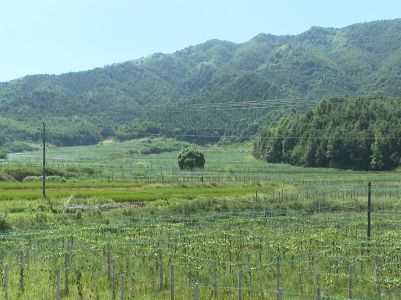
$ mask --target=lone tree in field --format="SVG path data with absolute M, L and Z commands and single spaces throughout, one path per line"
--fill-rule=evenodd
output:
M 193 148 L 189 147 L 180 152 L 178 156 L 178 164 L 181 170 L 182 169 L 187 169 L 194 170 L 194 168 L 203 168 L 205 163 L 204 155 L 199 151 Z
M 6 159 L 8 156 L 6 152 L 1 149 L 0 150 L 0 159 Z

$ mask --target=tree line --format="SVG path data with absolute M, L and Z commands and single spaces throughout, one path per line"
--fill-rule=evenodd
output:
M 309 167 L 327 167 L 345 169 L 382 171 L 395 169 L 401 164 L 401 95 L 397 96 L 380 96 L 336 97 L 321 100 L 319 104 L 305 113 L 283 118 L 276 124 L 261 131 L 254 145 L 253 153 L 254 157 L 270 163 L 286 163 L 294 165 Z

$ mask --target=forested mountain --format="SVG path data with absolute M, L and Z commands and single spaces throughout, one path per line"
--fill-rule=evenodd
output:
M 329 99 L 324 99 L 315 107 L 303 114 L 282 118 L 279 123 L 261 131 L 254 146 L 253 154 L 256 158 L 273 163 L 287 163 L 309 167 L 329 167 L 358 170 L 373 170 L 378 171 L 391 170 L 401 165 L 401 96 L 360 96 L 355 98 L 343 97 L 333 97 Z
M 387 21 L 380 21 L 354 25 L 340 29 L 314 27 L 302 34 L 295 36 L 278 36 L 260 34 L 242 45 L 214 39 L 171 54 L 156 53 L 148 57 L 82 72 L 58 75 L 34 75 L 0 84 L 0 146 L 14 151 L 24 149 L 17 141 L 38 141 L 40 137 L 36 129 L 43 119 L 51 129 L 50 142 L 57 145 L 91 144 L 113 134 L 122 140 L 145 134 L 164 134 L 199 137 L 188 139 L 200 142 L 216 142 L 222 134 L 226 136 L 225 141 L 242 138 L 254 133 L 262 125 L 277 121 L 280 117 L 304 111 L 325 96 L 394 93 L 401 93 L 401 19 Z M 269 100 L 292 99 L 261 107 L 251 103 L 247 107 L 244 102 Z M 234 103 L 243 103 L 239 109 Z

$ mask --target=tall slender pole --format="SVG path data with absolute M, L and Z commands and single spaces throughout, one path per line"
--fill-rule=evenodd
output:
M 45 124 L 43 120 L 43 198 L 46 198 L 45 193 L 45 151 L 46 145 L 45 147 L 46 137 Z
M 46 132 L 45 123 L 43 120 L 43 170 L 42 174 L 43 188 L 43 198 L 46 198 L 45 193 L 45 158 L 46 140 Z M 40 130 L 39 126 L 38 129 L 39 130 Z
M 368 185 L 368 196 L 367 221 L 367 237 L 368 241 L 367 248 L 367 253 L 369 256 L 369 252 L 371 233 L 371 182 L 369 182 Z
M 5 299 L 8 300 L 8 264 L 6 264 L 5 267 Z
M 367 219 L 368 217 L 367 223 L 368 221 L 367 228 L 367 236 L 368 240 L 370 240 L 371 234 L 371 214 L 370 216 L 371 210 L 371 182 L 369 182 L 368 185 L 368 198 Z

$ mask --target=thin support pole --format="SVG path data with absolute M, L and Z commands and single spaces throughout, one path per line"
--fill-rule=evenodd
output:
M 369 182 L 368 185 L 368 198 L 367 219 L 368 217 L 367 223 L 367 237 L 369 241 L 371 237 L 371 182 Z
M 163 289 L 163 270 L 162 255 L 162 251 L 163 250 L 159 249 L 159 288 L 161 292 Z
M 45 191 L 45 178 L 46 170 L 45 172 L 46 160 L 45 156 L 46 142 L 46 128 L 44 120 L 42 123 L 43 123 L 43 168 L 42 172 L 43 190 L 43 196 L 44 200 L 46 198 Z M 39 130 L 40 130 L 39 126 L 38 129 Z M 47 130 L 48 132 L 48 129 Z
M 171 279 L 170 286 L 170 299 L 173 300 L 174 300 L 174 265 L 172 265 L 170 266 L 171 270 L 171 277 L 170 281 Z
M 238 282 L 238 300 L 242 300 L 242 272 L 244 271 L 240 270 L 239 269 Z
M 376 277 L 377 293 L 380 294 L 381 294 L 380 282 L 379 275 L 379 262 L 377 254 L 375 257 L 375 261 L 376 269 L 375 268 Z
M 195 283 L 195 300 L 199 300 L 199 284 L 197 283 Z
M 8 298 L 8 264 L 6 264 L 5 267 L 5 299 L 7 300 Z
M 121 279 L 120 292 L 120 299 L 123 300 L 124 296 L 124 277 L 125 276 L 121 275 Z
M 317 300 L 321 300 L 321 296 L 320 283 L 320 275 L 318 272 L 316 275 L 317 294 Z
M 213 264 L 214 278 L 215 278 L 214 287 L 214 297 L 216 300 L 217 296 L 217 273 L 216 260 Z
M 349 285 L 348 294 L 348 298 L 351 299 L 353 298 L 352 294 L 353 284 L 353 266 L 349 266 Z
M 57 286 L 56 299 L 59 300 L 60 298 L 60 269 L 57 269 Z

